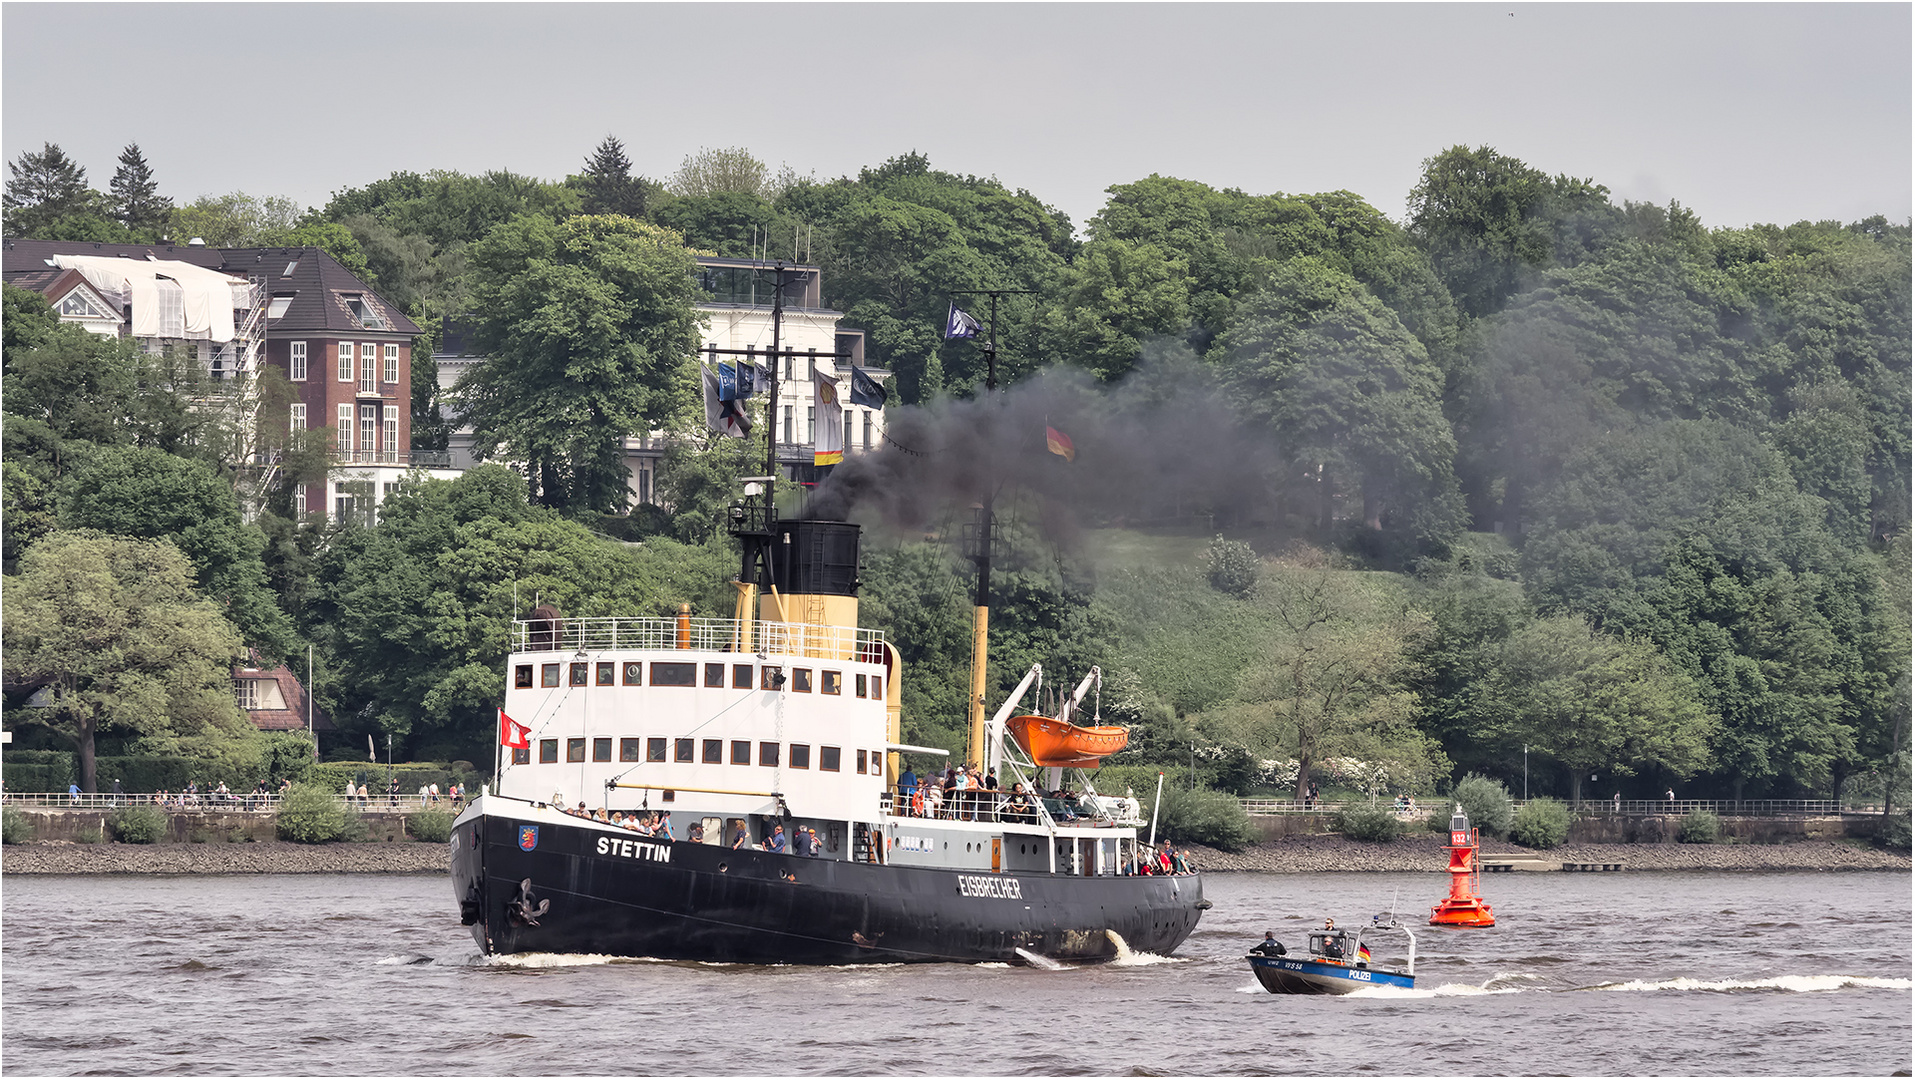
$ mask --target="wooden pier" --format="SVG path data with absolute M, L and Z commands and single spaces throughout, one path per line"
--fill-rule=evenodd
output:
M 1481 872 L 1541 871 L 1591 872 L 1624 870 L 1624 864 L 1620 861 L 1584 861 L 1566 862 L 1533 855 L 1499 855 L 1487 854 L 1478 856 L 1478 865 Z

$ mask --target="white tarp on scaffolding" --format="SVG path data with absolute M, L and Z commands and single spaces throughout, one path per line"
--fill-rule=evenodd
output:
M 136 338 L 186 338 L 223 343 L 231 342 L 236 336 L 234 309 L 251 307 L 251 285 L 243 279 L 180 261 L 151 259 L 144 261 L 111 256 L 55 255 L 52 260 L 60 267 L 78 270 L 97 290 L 125 297 L 132 309 L 131 335 Z

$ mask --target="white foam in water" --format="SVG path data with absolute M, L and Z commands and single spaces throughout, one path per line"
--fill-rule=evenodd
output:
M 1022 957 L 1033 967 L 1049 971 L 1065 970 L 1067 965 L 1018 946 L 1014 951 Z
M 1815 992 L 1830 991 L 1849 987 L 1909 990 L 1913 984 L 1909 978 L 1879 978 L 1836 975 L 1784 975 L 1765 979 L 1743 980 L 1703 980 L 1680 978 L 1658 981 L 1634 980 L 1600 986 L 1594 989 L 1617 991 L 1680 991 L 1695 990 L 1718 991 L 1751 990 L 1779 990 L 1791 992 Z
M 561 954 L 530 952 L 513 954 L 497 954 L 478 958 L 479 965 L 486 966 L 534 969 L 600 965 L 616 962 L 624 962 L 625 958 L 601 954 Z

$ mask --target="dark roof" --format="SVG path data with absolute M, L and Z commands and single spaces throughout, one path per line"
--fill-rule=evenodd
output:
M 45 262 L 54 254 L 119 256 L 135 259 L 175 260 L 263 281 L 268 296 L 292 297 L 284 316 L 271 322 L 269 332 L 279 337 L 289 333 L 322 333 L 332 335 L 378 335 L 415 336 L 420 328 L 399 309 L 379 295 L 324 251 L 316 247 L 247 248 L 222 249 L 174 244 L 145 245 L 11 239 L 0 241 L 0 270 L 8 280 L 20 285 L 25 275 L 54 269 Z M 386 324 L 385 330 L 366 329 L 347 307 L 347 296 L 363 297 Z M 289 264 L 294 273 L 285 276 Z
M 238 667 L 233 670 L 233 678 L 276 682 L 288 707 L 284 709 L 266 709 L 242 710 L 254 725 L 264 731 L 306 730 L 307 724 L 307 700 L 302 683 L 285 665 L 268 670 L 256 668 Z M 314 731 L 331 731 L 336 729 L 326 710 L 314 706 L 312 724 Z

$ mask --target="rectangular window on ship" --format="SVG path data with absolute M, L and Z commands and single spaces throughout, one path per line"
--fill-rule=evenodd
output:
M 715 739 L 704 739 L 702 748 L 703 752 L 702 762 L 708 764 L 722 764 L 724 759 L 723 748 L 723 740 Z
M 653 737 L 648 739 L 647 748 L 647 761 L 652 762 L 666 762 L 667 740 L 661 737 Z
M 808 693 L 812 692 L 812 670 L 804 668 L 793 668 L 793 688 L 795 692 Z
M 870 697 L 873 699 L 883 699 L 882 684 L 882 676 L 873 675 L 871 678 L 871 688 Z
M 810 769 L 810 748 L 808 744 L 792 743 L 789 748 L 789 766 L 794 769 Z
M 567 738 L 567 763 L 579 763 L 585 761 L 586 741 L 583 737 Z
M 557 687 L 559 683 L 559 664 L 542 664 L 541 673 L 541 686 L 546 687 Z
M 539 744 L 539 755 L 541 763 L 556 763 L 558 759 L 557 739 L 540 739 Z
M 779 742 L 759 742 L 759 765 L 774 767 L 779 764 Z
M 641 739 L 634 737 L 620 738 L 620 762 L 637 762 L 641 760 Z
M 840 695 L 842 688 L 842 676 L 841 672 L 825 670 L 821 674 L 820 692 L 827 695 Z
M 752 666 L 748 664 L 737 664 L 732 667 L 732 687 L 736 689 L 749 689 L 753 686 Z
M 731 745 L 731 764 L 736 765 L 751 765 L 751 745 L 749 741 L 743 740 L 732 740 Z
M 694 761 L 694 750 L 695 740 L 690 738 L 680 738 L 675 740 L 675 761 L 682 763 L 690 763 Z
M 571 663 L 569 673 L 571 686 L 582 687 L 588 685 L 588 673 L 589 665 L 585 663 Z
M 725 678 L 725 663 L 708 663 L 704 665 L 705 669 L 704 685 L 709 688 L 723 688 Z
M 697 666 L 691 663 L 675 662 L 654 662 L 651 666 L 651 685 L 656 686 L 678 686 L 691 687 L 696 685 Z
M 860 749 L 856 751 L 856 771 L 861 774 L 866 771 L 867 763 L 867 756 L 865 750 Z
M 593 738 L 592 751 L 592 761 L 597 762 L 611 762 L 612 741 L 609 737 Z
M 597 662 L 595 670 L 596 686 L 611 686 L 615 685 L 616 664 L 612 662 Z
M 533 670 L 532 665 L 517 665 L 515 669 L 515 688 L 533 688 Z
M 867 695 L 867 676 L 863 674 L 856 674 L 854 682 L 855 696 L 859 698 L 865 698 Z
M 819 749 L 819 771 L 840 771 L 840 747 L 822 746 Z
M 781 669 L 777 666 L 767 665 L 761 669 L 761 688 L 765 690 L 778 690 L 782 683 Z
M 530 763 L 530 756 L 531 752 L 530 747 L 513 747 L 511 751 L 512 755 L 512 764 L 517 765 L 524 765 Z
M 643 666 L 641 662 L 631 661 L 623 664 L 623 683 L 627 686 L 638 686 L 643 684 L 642 674 Z

